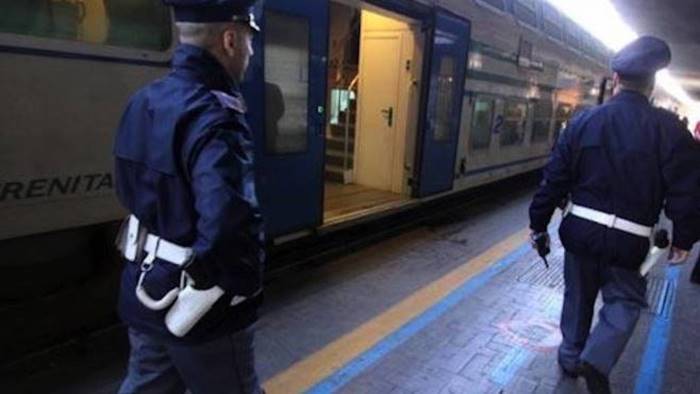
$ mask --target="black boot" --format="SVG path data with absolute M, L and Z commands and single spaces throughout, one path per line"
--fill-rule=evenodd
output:
M 698 262 L 697 261 L 690 277 L 691 282 L 696 284 L 700 284 L 700 258 Z
M 563 365 L 562 363 L 558 363 L 561 372 L 566 378 L 577 379 L 579 376 L 579 368 L 577 367 L 573 369 L 568 368 Z
M 579 369 L 580 374 L 584 377 L 588 391 L 592 394 L 611 394 L 610 384 L 608 378 L 603 374 L 597 370 L 590 364 L 584 361 L 581 365 Z

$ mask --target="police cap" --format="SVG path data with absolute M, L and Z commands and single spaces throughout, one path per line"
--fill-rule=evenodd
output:
M 252 30 L 260 31 L 259 27 L 256 23 L 252 11 L 252 6 L 256 0 L 162 0 L 165 4 L 173 7 L 176 21 L 181 22 L 206 23 L 227 22 L 240 22 L 249 25 Z
M 638 79 L 648 78 L 653 76 L 656 72 L 668 66 L 671 60 L 671 50 L 666 42 L 658 38 L 650 36 L 642 36 L 637 39 L 623 48 L 612 58 L 611 65 L 612 70 L 624 77 Z

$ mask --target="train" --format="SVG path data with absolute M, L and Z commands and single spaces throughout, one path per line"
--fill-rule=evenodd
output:
M 600 103 L 612 95 L 609 49 L 544 0 L 261 0 L 254 9 L 262 31 L 254 40 L 254 56 L 243 89 L 248 105 L 248 119 L 255 133 L 258 192 L 270 242 L 275 245 L 348 226 L 543 167 L 560 130 L 577 110 Z M 112 229 L 127 213 L 119 206 L 114 193 L 112 146 L 114 133 L 128 98 L 140 87 L 166 74 L 178 39 L 170 10 L 158 1 L 126 0 L 26 0 L 7 3 L 0 17 L 0 201 L 0 272 L 8 285 L 0 291 L 5 313 L 12 314 L 39 304 L 40 297 L 102 286 L 102 295 L 115 289 L 95 279 L 107 270 L 94 262 L 108 250 Z M 672 99 L 659 90 L 658 101 L 673 105 Z

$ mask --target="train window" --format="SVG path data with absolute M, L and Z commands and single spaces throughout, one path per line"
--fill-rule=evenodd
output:
M 553 102 L 549 100 L 540 100 L 535 104 L 533 127 L 533 132 L 531 140 L 533 143 L 547 141 L 549 137 L 550 128 L 552 115 L 553 115 Z
M 585 33 L 584 33 L 580 36 L 582 37 L 581 42 L 582 51 L 587 55 L 591 57 L 595 56 L 594 55 L 594 51 L 593 47 L 594 43 L 593 38 L 589 35 Z
M 555 124 L 554 133 L 555 137 L 554 141 L 556 141 L 566 125 L 572 114 L 572 106 L 564 103 L 560 103 L 557 107 L 555 115 Z
M 308 97 L 309 83 L 308 78 L 309 56 L 309 24 L 307 19 L 266 10 L 266 25 L 264 41 L 265 105 L 266 148 L 268 152 L 281 154 L 305 152 L 307 148 L 308 138 Z
M 519 101 L 513 101 L 509 100 L 505 102 L 503 119 L 503 123 L 501 128 L 500 143 L 501 146 L 521 145 L 524 139 L 525 129 L 527 122 L 527 113 L 528 107 L 526 103 Z
M 478 0 L 478 1 L 493 7 L 497 9 L 502 11 L 506 11 L 506 7 L 505 0 Z
M 563 25 L 563 21 L 558 11 L 550 4 L 544 1 L 542 5 L 543 15 L 543 29 L 545 33 L 554 38 L 558 40 L 562 40 Z
M 513 6 L 513 10 L 514 14 L 518 20 L 532 27 L 537 27 L 537 18 L 536 5 L 534 0 L 515 0 Z
M 453 105 L 452 106 L 456 68 L 456 64 L 454 58 L 450 56 L 445 56 L 441 58 L 437 87 L 438 91 L 437 93 L 436 114 L 434 121 L 434 132 L 433 136 L 435 141 L 444 141 L 449 140 L 452 121 L 451 117 Z
M 488 149 L 490 145 L 492 132 L 492 123 L 495 104 L 495 100 L 488 98 L 480 97 L 475 101 L 473 111 L 470 138 L 470 149 L 475 150 Z
M 0 33 L 6 33 L 85 42 L 97 44 L 158 51 L 166 51 L 170 46 L 172 41 L 170 14 L 167 8 L 158 1 L 126 0 L 23 0 L 19 1 L 3 1 L 2 13 L 0 13 Z
M 565 32 L 564 36 L 566 44 L 567 44 L 574 49 L 580 49 L 580 40 L 579 33 L 577 27 L 574 23 L 569 21 L 569 22 L 565 24 Z

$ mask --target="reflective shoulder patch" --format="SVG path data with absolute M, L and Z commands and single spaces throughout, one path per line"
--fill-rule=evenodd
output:
M 221 91 L 213 90 L 210 92 L 213 93 L 224 108 L 228 108 L 240 113 L 246 113 L 247 108 L 241 97 L 237 97 L 226 93 Z

